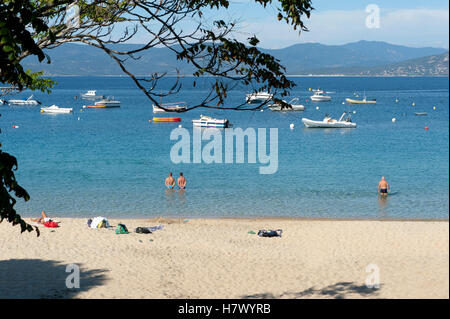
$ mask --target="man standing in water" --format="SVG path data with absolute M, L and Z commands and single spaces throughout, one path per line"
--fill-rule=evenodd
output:
M 186 179 L 184 177 L 182 172 L 180 172 L 180 175 L 177 181 L 178 185 L 180 189 L 185 189 L 186 185 Z
M 169 176 L 165 179 L 165 184 L 168 189 L 173 189 L 175 185 L 175 180 L 172 176 L 172 174 L 173 173 L 169 172 Z
M 383 175 L 378 185 L 378 193 L 383 196 L 387 196 L 390 191 L 390 187 L 384 176 Z

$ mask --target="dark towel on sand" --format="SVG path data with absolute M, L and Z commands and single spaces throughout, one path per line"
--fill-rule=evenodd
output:
M 281 237 L 282 233 L 282 230 L 280 229 L 276 230 L 259 230 L 258 232 L 258 236 L 263 237 Z

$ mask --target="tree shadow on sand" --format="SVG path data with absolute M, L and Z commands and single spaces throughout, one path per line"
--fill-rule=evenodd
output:
M 95 269 L 91 270 L 84 269 L 79 263 L 80 288 L 66 288 L 66 281 L 67 277 L 73 275 L 74 271 L 70 269 L 66 272 L 67 264 L 57 261 L 52 260 L 30 259 L 12 259 L 10 260 L 0 260 L 0 298 L 30 298 L 34 299 L 38 298 L 51 299 L 74 298 L 80 293 L 101 285 L 105 282 L 106 278 L 105 274 L 106 270 Z
M 270 293 L 265 293 L 243 296 L 241 298 L 248 299 L 273 299 L 286 298 L 290 299 L 309 298 L 327 298 L 344 299 L 350 295 L 357 298 L 370 297 L 377 297 L 379 292 L 380 288 L 369 288 L 365 285 L 358 285 L 352 282 L 338 282 L 338 283 L 319 289 L 312 287 L 302 291 L 298 292 L 285 292 L 281 294 L 277 295 Z

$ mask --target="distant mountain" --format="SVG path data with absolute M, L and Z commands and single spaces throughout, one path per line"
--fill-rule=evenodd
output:
M 282 49 L 273 50 L 267 49 L 261 49 L 265 52 L 269 53 L 279 59 L 290 75 L 311 73 L 311 70 L 339 69 L 348 68 L 355 68 L 359 69 L 385 66 L 401 62 L 446 53 L 445 49 L 428 47 L 422 48 L 414 48 L 381 42 L 360 41 L 343 45 L 326 45 L 315 43 L 298 44 Z M 86 76 L 103 75 L 108 75 L 112 76 L 123 75 L 122 71 L 112 59 L 100 50 L 89 46 L 77 44 L 65 44 L 46 52 L 51 58 L 51 64 L 39 64 L 35 58 L 25 59 L 24 66 L 35 71 L 44 70 L 48 76 L 65 75 L 82 75 Z M 138 60 L 128 59 L 126 65 L 132 73 L 140 75 L 149 75 L 155 72 L 162 73 L 175 74 L 177 69 L 183 74 L 189 75 L 194 72 L 193 66 L 182 61 L 177 61 L 173 52 L 167 48 L 153 48 L 140 55 Z M 127 44 L 116 45 L 117 49 L 136 49 L 139 45 Z
M 383 66 L 377 66 L 368 68 L 366 67 L 347 67 L 315 69 L 309 70 L 304 74 L 323 75 L 342 75 L 365 76 L 449 76 L 449 52 L 447 52 L 442 54 L 407 60 L 398 63 L 390 64 Z
M 379 66 L 427 56 L 441 54 L 448 51 L 444 49 L 427 47 L 421 48 L 414 48 L 390 44 L 385 42 L 367 41 L 361 41 L 338 46 L 336 45 L 326 45 L 315 43 L 298 44 L 281 50 L 267 50 L 267 52 L 280 59 L 281 63 L 286 66 L 288 74 L 304 74 L 307 70 L 323 68 L 344 67 L 366 67 Z

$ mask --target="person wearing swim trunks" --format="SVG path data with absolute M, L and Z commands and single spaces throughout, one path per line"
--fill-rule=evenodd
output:
M 169 172 L 169 176 L 165 179 L 165 184 L 168 189 L 173 189 L 175 185 L 175 180 L 172 176 L 172 174 L 173 173 Z
M 390 187 L 384 176 L 383 175 L 378 185 L 378 193 L 383 196 L 387 196 L 390 191 Z
M 186 181 L 185 177 L 184 177 L 182 172 L 180 172 L 180 175 L 177 181 L 178 185 L 180 189 L 185 189 L 186 187 Z

